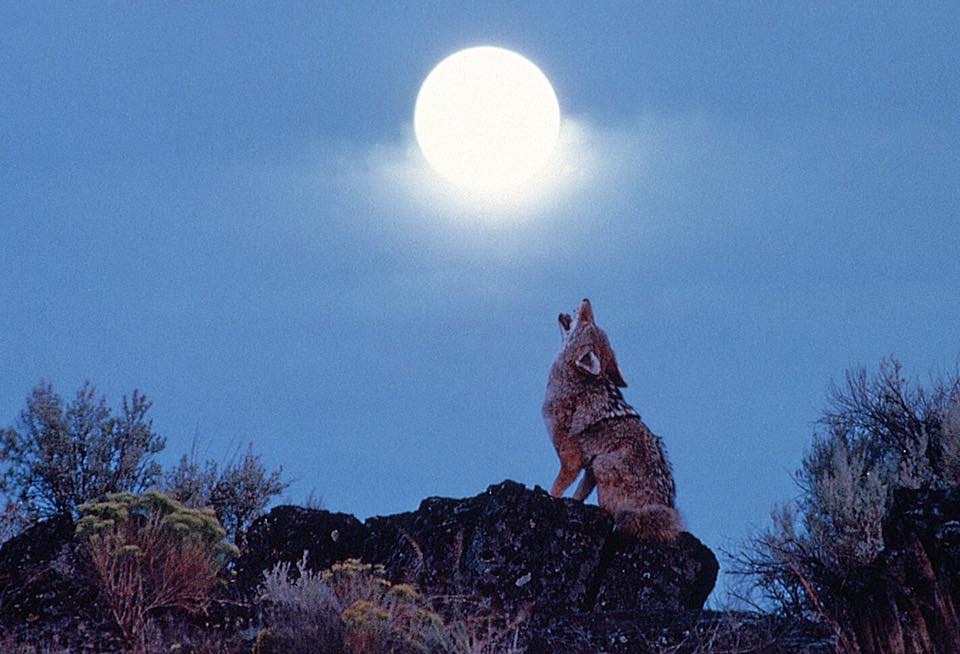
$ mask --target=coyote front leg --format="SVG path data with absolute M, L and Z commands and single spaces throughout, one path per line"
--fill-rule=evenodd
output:
M 578 443 L 570 439 L 561 444 L 557 451 L 560 461 L 560 469 L 551 489 L 551 495 L 554 497 L 562 497 L 566 491 L 578 477 L 583 467 L 583 462 Z

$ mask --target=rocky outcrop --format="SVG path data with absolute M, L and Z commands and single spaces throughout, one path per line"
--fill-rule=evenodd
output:
M 350 515 L 280 506 L 256 522 L 248 533 L 248 552 L 236 565 L 240 586 L 250 589 L 260 582 L 263 572 L 279 560 L 296 561 L 307 551 L 309 567 L 323 568 L 335 561 L 350 557 L 383 565 L 390 579 L 414 582 L 429 594 L 471 594 L 486 599 L 496 608 L 508 611 L 531 609 L 667 612 L 701 608 L 715 583 L 719 565 L 713 553 L 691 534 L 684 533 L 676 545 L 641 542 L 621 537 L 613 529 L 612 521 L 596 507 L 571 500 L 555 500 L 541 489 L 531 490 L 509 480 L 467 499 L 427 498 L 415 512 L 372 518 L 362 524 Z
M 81 569 L 81 553 L 74 542 L 74 524 L 70 516 L 62 515 L 36 524 L 0 546 L 0 633 L 17 637 L 24 642 L 37 642 L 45 645 L 63 647 L 63 651 L 78 652 L 115 651 L 118 647 L 116 638 L 105 625 L 100 614 L 95 590 Z
M 350 515 L 285 506 L 276 508 L 254 524 L 248 534 L 248 551 L 237 564 L 237 584 L 248 592 L 261 582 L 263 572 L 279 561 L 297 561 L 307 552 L 308 567 L 321 568 L 348 557 L 382 565 L 391 580 L 415 582 L 426 595 L 470 595 L 509 615 L 529 617 L 520 641 L 529 653 L 646 652 L 735 652 L 823 654 L 834 650 L 832 633 L 819 626 L 755 614 L 706 612 L 701 610 L 717 579 L 718 563 L 712 552 L 688 532 L 674 545 L 635 541 L 616 534 L 611 519 L 594 506 L 568 499 L 556 500 L 539 488 L 532 490 L 507 480 L 470 499 L 427 498 L 415 512 L 372 518 L 363 523 Z
M 517 641 L 529 653 L 644 652 L 751 652 L 820 654 L 833 651 L 831 635 L 813 626 L 762 615 L 706 612 L 701 609 L 715 582 L 719 567 L 713 553 L 691 534 L 682 534 L 678 543 L 667 545 L 625 539 L 615 532 L 611 520 L 596 507 L 567 499 L 555 500 L 545 492 L 508 481 L 466 499 L 427 498 L 416 511 L 360 521 L 351 515 L 286 506 L 278 507 L 256 521 L 246 536 L 247 549 L 199 625 L 208 636 L 238 643 L 236 652 L 250 652 L 249 634 L 257 635 L 256 614 L 251 603 L 265 571 L 280 561 L 297 561 L 308 551 L 308 567 L 322 569 L 350 557 L 382 565 L 388 579 L 415 582 L 426 596 L 469 596 L 479 608 L 524 625 Z M 0 547 L 0 630 L 22 642 L 57 643 L 63 652 L 110 652 L 122 650 L 115 630 L 100 609 L 68 516 L 38 524 Z
M 73 580 L 63 574 L 64 570 L 56 562 L 66 560 L 71 554 L 74 525 L 69 516 L 58 516 L 52 519 L 38 523 L 0 546 L 0 605 L 3 609 L 2 614 L 7 622 L 48 620 L 63 607 L 64 603 L 71 592 L 81 590 L 71 587 Z

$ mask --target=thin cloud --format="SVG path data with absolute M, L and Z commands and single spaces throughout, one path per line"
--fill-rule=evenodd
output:
M 562 124 L 559 142 L 553 155 L 545 167 L 529 180 L 515 187 L 486 193 L 461 189 L 444 179 L 431 168 L 422 155 L 411 130 L 407 128 L 401 143 L 375 148 L 367 154 L 366 178 L 357 180 L 370 197 L 380 195 L 393 206 L 403 205 L 410 211 L 460 223 L 479 221 L 489 226 L 516 225 L 552 212 L 573 201 L 587 189 L 595 188 L 605 172 L 602 158 L 598 156 L 596 132 L 577 120 L 568 119 Z
M 492 193 L 476 193 L 457 188 L 433 171 L 420 152 L 409 125 L 398 142 L 375 146 L 346 160 L 355 159 L 346 174 L 341 176 L 347 191 L 354 190 L 375 201 L 440 218 L 513 225 L 554 213 L 597 204 L 615 204 L 620 196 L 652 185 L 656 168 L 666 160 L 691 149 L 683 144 L 704 136 L 699 121 L 644 119 L 626 125 L 610 127 L 597 126 L 588 120 L 574 117 L 564 119 L 557 149 L 550 161 L 534 178 L 514 188 Z
M 707 129 L 701 119 L 647 116 L 614 126 L 602 126 L 582 117 L 565 118 L 556 155 L 540 176 L 508 196 L 493 198 L 466 194 L 437 175 L 421 155 L 409 124 L 391 141 L 373 145 L 316 143 L 291 161 L 246 171 L 244 175 L 255 213 L 270 220 L 256 230 L 258 243 L 267 237 L 309 261 L 318 275 L 354 270 L 352 301 L 368 306 L 371 301 L 431 288 L 465 298 L 524 297 L 545 284 L 563 285 L 606 269 L 618 269 L 637 259 L 651 261 L 676 248 L 679 241 L 703 236 L 683 225 L 701 218 L 686 204 L 720 168 L 716 160 L 742 160 L 729 150 L 744 142 L 718 138 L 721 130 Z

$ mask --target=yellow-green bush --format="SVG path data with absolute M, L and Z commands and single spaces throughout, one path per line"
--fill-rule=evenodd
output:
M 83 504 L 78 507 L 80 515 L 75 534 L 84 542 L 93 570 L 93 579 L 114 620 L 127 640 L 134 644 L 140 639 L 148 619 L 160 611 L 173 609 L 193 613 L 203 612 L 208 605 L 210 592 L 217 582 L 219 570 L 237 553 L 236 547 L 224 540 L 225 534 L 212 511 L 190 509 L 160 493 L 135 494 L 118 493 L 106 495 L 104 501 Z

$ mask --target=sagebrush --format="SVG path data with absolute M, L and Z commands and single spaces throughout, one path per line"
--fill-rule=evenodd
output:
M 103 398 L 88 381 L 77 392 L 73 400 L 66 404 L 49 383 L 38 384 L 31 392 L 16 426 L 0 431 L 0 462 L 3 466 L 0 488 L 12 502 L 24 522 L 61 513 L 74 513 L 81 503 L 115 492 L 143 492 L 158 481 L 162 470 L 153 457 L 165 447 L 165 440 L 154 432 L 149 414 L 152 403 L 137 390 L 123 399 L 117 411 L 111 411 Z
M 384 568 L 350 559 L 321 572 L 309 570 L 306 553 L 292 570 L 290 563 L 279 563 L 265 573 L 259 600 L 263 627 L 257 639 L 255 654 L 333 652 L 356 654 L 393 653 L 507 654 L 520 651 L 517 645 L 518 625 L 488 611 L 464 610 L 463 598 L 426 598 L 411 584 L 389 582 L 384 576 Z M 444 619 L 444 609 L 449 609 L 455 602 L 458 608 Z
M 243 547 L 245 534 L 252 522 L 263 513 L 271 501 L 282 493 L 290 484 L 282 479 L 282 467 L 268 472 L 259 454 L 254 454 L 251 444 L 244 455 L 238 459 L 234 458 L 222 465 L 210 459 L 201 464 L 193 457 L 182 456 L 177 466 L 165 472 L 162 486 L 163 492 L 194 508 L 212 507 L 228 535 L 238 547 Z
M 861 369 L 848 372 L 842 385 L 832 387 L 810 449 L 805 455 L 796 476 L 800 497 L 773 510 L 771 525 L 748 542 L 742 550 L 730 555 L 734 573 L 749 581 L 746 599 L 788 615 L 825 622 L 834 628 L 842 651 L 859 652 L 857 627 L 850 622 L 857 613 L 868 568 L 885 550 L 883 527 L 897 489 L 943 489 L 958 486 L 960 474 L 960 374 L 935 377 L 926 385 L 905 378 L 901 364 L 894 358 L 883 360 L 873 374 Z

